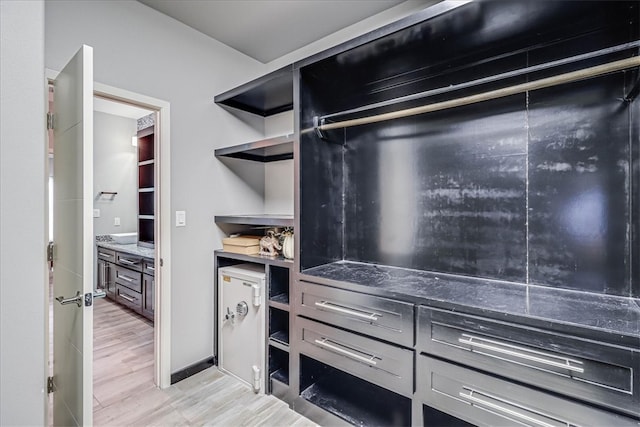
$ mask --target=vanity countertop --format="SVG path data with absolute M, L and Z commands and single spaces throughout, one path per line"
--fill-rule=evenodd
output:
M 106 239 L 97 239 L 104 236 L 97 236 L 96 241 L 96 246 L 101 247 L 108 249 L 126 253 L 131 255 L 135 255 L 150 259 L 154 259 L 155 255 L 155 251 L 153 248 L 141 247 L 134 243 L 130 244 L 118 244 L 111 241 L 107 241 Z

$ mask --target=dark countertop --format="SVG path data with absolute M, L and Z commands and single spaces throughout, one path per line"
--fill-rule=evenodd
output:
M 143 257 L 149 259 L 154 259 L 155 255 L 155 250 L 152 248 L 142 247 L 135 244 L 118 244 L 111 242 L 105 242 L 100 241 L 96 242 L 96 246 L 129 254 Z
M 636 299 L 575 291 L 445 274 L 355 262 L 341 261 L 304 270 L 299 278 L 342 288 L 415 303 L 473 314 L 478 314 L 496 319 L 513 321 L 575 335 L 603 340 L 618 344 L 640 348 L 640 301 Z

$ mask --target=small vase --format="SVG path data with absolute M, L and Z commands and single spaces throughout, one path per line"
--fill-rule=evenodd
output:
M 293 234 L 290 234 L 285 236 L 283 241 L 282 248 L 282 253 L 285 258 L 289 259 L 293 259 L 294 255 L 294 238 Z

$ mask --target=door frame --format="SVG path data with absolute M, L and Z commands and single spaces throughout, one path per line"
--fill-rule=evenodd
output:
M 156 112 L 158 133 L 155 144 L 156 161 L 155 178 L 160 187 L 160 191 L 156 193 L 157 218 L 155 222 L 155 234 L 159 237 L 155 244 L 155 262 L 157 267 L 155 275 L 154 328 L 154 383 L 163 390 L 171 385 L 171 255 L 171 230 L 170 143 L 170 103 L 166 101 L 108 85 L 94 82 L 94 96 L 142 107 Z M 57 71 L 46 69 L 46 78 L 49 83 L 58 75 Z M 47 372 L 49 364 L 49 349 L 47 344 L 45 359 Z M 51 326 L 48 321 L 49 316 L 47 310 L 47 332 Z M 47 291 L 46 306 L 48 311 L 49 296 Z

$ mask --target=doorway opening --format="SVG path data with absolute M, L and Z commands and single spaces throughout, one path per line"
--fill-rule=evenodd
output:
M 164 101 L 105 85 L 94 83 L 94 121 L 105 122 L 110 134 L 117 123 L 122 132 L 127 132 L 125 150 L 119 153 L 111 152 L 112 164 L 94 172 L 94 238 L 129 233 L 135 235 L 133 246 L 140 246 L 146 251 L 141 259 L 141 285 L 150 286 L 144 294 L 146 298 L 144 317 L 134 310 L 116 304 L 116 297 L 112 301 L 96 300 L 94 306 L 95 321 L 94 332 L 102 325 L 102 329 L 93 340 L 103 340 L 102 344 L 94 349 L 94 362 L 99 348 L 110 363 L 112 354 L 125 352 L 124 359 L 137 359 L 138 363 L 129 367 L 130 371 L 145 370 L 150 386 L 164 388 L 170 386 L 170 274 L 169 181 L 169 103 Z M 147 330 L 124 327 L 121 333 L 130 335 L 137 330 L 140 340 L 132 342 L 133 349 L 115 345 L 116 335 L 109 336 L 109 326 L 123 325 L 124 319 L 135 320 L 138 326 L 143 325 Z M 129 182 L 132 186 L 126 198 L 123 190 L 115 191 L 109 182 L 109 177 L 114 178 L 127 176 L 134 177 Z M 97 247 L 94 243 L 94 289 L 100 289 L 98 281 L 107 277 L 107 273 L 98 267 Z M 111 374 L 121 377 L 111 386 L 119 389 L 118 380 L 131 381 L 126 372 L 114 370 Z M 146 156 L 151 150 L 153 158 L 139 159 L 140 144 L 146 144 Z M 94 130 L 94 149 L 100 141 L 103 130 L 98 125 Z M 52 165 L 54 140 L 50 131 L 49 140 L 49 164 Z M 146 346 L 146 362 L 133 351 Z M 133 207 L 115 207 L 116 201 L 121 202 L 133 200 Z M 116 320 L 114 307 L 126 315 Z M 105 370 L 99 367 L 94 374 L 94 386 L 97 375 L 101 375 Z M 94 388 L 94 412 L 99 407 Z M 49 91 L 50 106 L 54 94 L 51 85 Z M 148 122 L 153 122 L 153 131 L 150 138 Z M 114 258 L 113 271 L 121 267 Z M 131 296 L 122 292 L 120 302 Z M 52 343 L 50 345 L 48 360 L 52 361 Z M 118 291 L 116 280 L 108 282 L 114 285 L 114 291 Z M 53 179 L 53 169 L 50 165 L 50 185 Z M 96 221 L 103 218 L 102 227 L 96 226 Z M 53 331 L 51 314 L 49 320 L 49 331 Z M 142 178 L 147 183 L 145 188 L 140 188 Z M 104 341 L 105 336 L 115 340 L 110 343 Z M 125 172 L 125 163 L 134 168 Z M 130 277 L 125 274 L 120 282 L 126 281 Z M 49 291 L 50 304 L 55 296 Z M 50 404 L 49 423 L 53 420 Z M 97 159 L 97 151 L 94 155 L 94 167 Z M 142 281 L 150 278 L 151 282 L 147 284 Z M 114 325 L 105 325 L 110 319 Z M 127 290 L 136 288 L 133 284 Z

